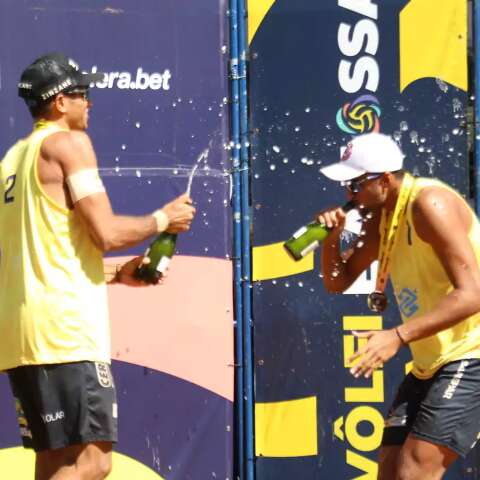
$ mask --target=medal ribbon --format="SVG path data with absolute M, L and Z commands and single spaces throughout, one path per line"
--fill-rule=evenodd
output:
M 384 292 L 389 273 L 389 269 L 391 258 L 398 236 L 398 232 L 406 214 L 406 210 L 415 180 L 411 174 L 405 173 L 404 178 L 401 185 L 399 194 L 396 202 L 393 214 L 387 226 L 386 224 L 387 221 L 385 209 L 382 213 L 382 220 L 381 225 L 385 225 L 380 240 L 379 253 L 379 266 L 377 274 L 375 291 L 382 293 Z

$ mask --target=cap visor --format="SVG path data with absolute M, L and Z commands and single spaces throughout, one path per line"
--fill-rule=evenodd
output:
M 77 86 L 86 87 L 88 87 L 91 83 L 100 82 L 104 80 L 104 75 L 106 74 L 100 73 L 90 73 L 88 74 L 82 74 L 78 77 L 78 81 Z
M 343 161 L 321 168 L 320 171 L 327 177 L 335 181 L 348 181 L 363 175 L 366 171 L 357 167 L 354 167 L 348 164 L 348 161 Z

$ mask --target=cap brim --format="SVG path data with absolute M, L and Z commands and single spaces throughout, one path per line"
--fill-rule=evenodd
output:
M 321 168 L 320 171 L 327 177 L 335 181 L 346 181 L 351 180 L 360 176 L 366 173 L 366 171 L 353 166 L 349 165 L 347 161 L 343 161 Z
M 84 87 L 89 87 L 91 83 L 100 82 L 104 80 L 104 75 L 106 74 L 100 73 L 93 73 L 83 74 L 83 73 L 78 77 L 77 82 L 77 86 Z

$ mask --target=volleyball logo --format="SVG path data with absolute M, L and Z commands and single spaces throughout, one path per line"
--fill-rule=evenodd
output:
M 353 103 L 348 103 L 338 110 L 336 118 L 337 124 L 342 131 L 354 135 L 380 131 L 380 123 L 379 118 L 381 115 L 381 109 L 378 99 L 372 95 L 364 95 L 357 98 Z

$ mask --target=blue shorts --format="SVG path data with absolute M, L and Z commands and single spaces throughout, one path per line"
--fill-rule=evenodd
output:
M 63 364 L 22 366 L 7 371 L 15 400 L 18 420 L 24 447 L 39 451 L 63 448 L 72 445 L 103 441 L 117 442 L 117 404 L 115 387 L 109 364 L 99 362 L 85 361 Z
M 440 368 L 431 379 L 421 380 L 410 373 L 404 380 L 399 388 L 395 399 L 385 421 L 385 426 L 382 442 L 383 446 L 402 445 L 409 434 L 428 442 L 446 447 L 463 457 L 472 449 L 480 436 L 480 359 L 466 359 L 449 363 Z

